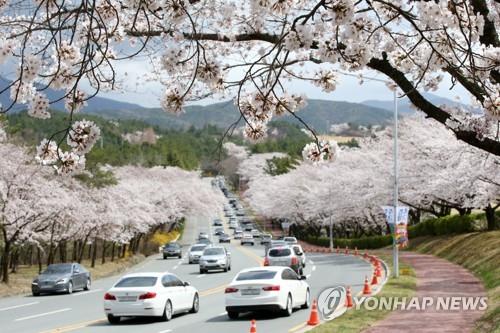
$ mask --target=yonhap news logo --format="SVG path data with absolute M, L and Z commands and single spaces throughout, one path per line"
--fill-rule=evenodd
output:
M 424 297 L 406 297 L 362 296 L 358 297 L 354 296 L 352 299 L 352 310 L 359 310 L 361 309 L 369 311 L 382 310 L 397 311 L 458 311 L 462 312 L 473 311 L 485 311 L 488 307 L 488 297 L 484 296 L 446 296 Z M 338 317 L 347 311 L 346 303 L 347 291 L 344 286 L 333 286 L 323 289 L 320 293 L 317 300 L 318 311 L 324 321 L 329 321 Z
M 318 307 L 318 311 L 323 319 L 323 320 L 328 321 L 333 319 L 343 314 L 346 310 L 345 304 L 346 296 L 346 288 L 342 286 L 335 286 L 333 287 L 329 287 L 321 291 L 318 297 L 317 303 Z

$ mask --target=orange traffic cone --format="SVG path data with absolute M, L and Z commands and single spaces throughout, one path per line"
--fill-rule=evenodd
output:
M 358 256 L 358 250 L 356 246 L 355 249 L 354 255 L 357 256 Z
M 336 252 L 338 255 L 340 251 L 339 246 L 337 246 L 336 251 Z
M 251 320 L 251 324 L 250 333 L 257 333 L 256 326 L 256 322 L 255 320 Z
M 378 283 L 378 281 L 377 276 L 375 271 L 374 270 L 373 276 L 371 281 L 371 285 L 377 285 Z
M 310 316 L 309 320 L 307 322 L 308 325 L 311 326 L 315 326 L 319 324 L 320 322 L 318 313 L 317 308 L 317 301 L 315 300 L 313 300 Z
M 351 286 L 347 287 L 346 298 L 345 306 L 348 308 L 349 308 L 353 307 L 353 303 L 351 291 Z
M 382 277 L 382 275 L 381 270 L 379 266 L 376 266 L 375 271 L 375 275 L 378 277 Z
M 349 250 L 348 246 L 346 246 L 345 251 L 345 255 L 348 255 L 349 254 Z
M 371 290 L 370 286 L 368 282 L 368 278 L 366 275 L 365 279 L 363 291 L 363 295 L 371 295 Z

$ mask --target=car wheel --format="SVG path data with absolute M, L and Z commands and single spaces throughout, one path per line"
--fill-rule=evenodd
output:
M 168 259 L 168 257 L 164 255 L 163 258 L 164 260 Z
M 73 283 L 70 281 L 68 284 L 67 290 L 67 294 L 72 294 L 73 292 Z
M 161 318 L 162 321 L 170 321 L 172 317 L 173 312 L 172 307 L 171 301 L 169 300 L 168 300 L 165 306 L 163 314 Z
M 200 274 L 204 274 L 205 272 L 205 270 L 201 269 L 200 270 Z
M 299 268 L 298 272 L 299 276 L 303 276 L 304 274 L 303 268 Z
M 193 303 L 192 308 L 190 312 L 191 313 L 197 313 L 199 310 L 199 297 L 197 293 L 195 293 L 195 295 L 193 299 Z
M 116 324 L 120 323 L 121 317 L 117 316 L 114 316 L 110 314 L 108 314 L 107 317 L 109 323 L 112 324 Z
M 308 309 L 310 306 L 310 291 L 308 288 L 306 292 L 306 296 L 305 303 L 300 307 L 303 309 Z
M 287 300 L 286 307 L 283 312 L 284 315 L 287 316 L 287 317 L 292 315 L 293 309 L 292 297 L 289 293 Z
M 91 280 L 89 277 L 86 282 L 86 284 L 84 288 L 84 290 L 88 291 L 89 289 L 90 291 L 91 285 Z
M 38 292 L 32 292 L 32 294 L 35 298 L 36 297 L 40 296 L 40 293 Z
M 191 261 L 187 262 L 190 264 L 193 264 L 193 262 Z
M 231 271 L 231 265 L 229 265 L 228 270 Z
M 182 254 L 179 254 L 178 258 L 181 259 L 182 258 Z
M 228 311 L 227 314 L 230 319 L 237 319 L 239 315 L 239 313 L 237 312 L 232 311 Z

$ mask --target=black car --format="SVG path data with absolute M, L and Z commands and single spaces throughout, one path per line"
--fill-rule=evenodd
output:
M 222 226 L 223 224 L 221 220 L 219 219 L 214 219 L 213 224 L 215 226 Z
M 224 233 L 220 235 L 219 236 L 219 243 L 230 243 L 231 241 L 231 239 L 229 235 Z
M 217 229 L 216 227 L 214 234 L 218 236 L 222 234 L 224 234 L 224 228 L 220 227 L 218 227 Z
M 48 268 L 35 278 L 32 283 L 32 293 L 34 297 L 44 293 L 53 293 L 64 292 L 70 294 L 77 289 L 89 290 L 91 286 L 91 273 L 78 263 L 64 263 L 62 264 L 52 264 L 47 267 Z
M 182 252 L 181 248 L 179 244 L 174 242 L 173 242 L 166 244 L 163 248 L 163 259 L 167 259 L 169 257 L 175 257 L 182 258 Z

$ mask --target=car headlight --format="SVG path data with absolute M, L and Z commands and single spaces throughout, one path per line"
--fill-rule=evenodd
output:
M 66 283 L 70 280 L 68 278 L 65 278 L 57 280 L 56 284 L 61 284 Z
M 34 280 L 32 283 L 32 285 L 38 285 L 38 280 Z

